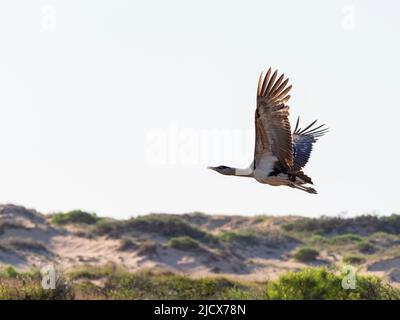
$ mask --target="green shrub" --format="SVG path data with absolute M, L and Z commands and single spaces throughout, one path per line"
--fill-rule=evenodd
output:
M 356 243 L 363 241 L 364 238 L 356 234 L 344 234 L 336 235 L 332 237 L 328 237 L 317 234 L 314 234 L 311 238 L 311 242 L 318 244 L 321 244 L 325 245 L 329 244 L 333 245 L 338 246 Z
M 234 297 L 249 298 L 253 297 L 257 294 L 263 295 L 262 287 L 256 292 L 249 292 L 250 288 L 237 282 L 228 280 L 224 278 L 206 278 L 194 279 L 187 276 L 179 275 L 171 272 L 153 269 L 152 271 L 147 270 L 131 273 L 114 265 L 109 264 L 104 266 L 86 266 L 80 267 L 68 273 L 68 277 L 76 282 L 76 287 L 80 294 L 86 298 L 109 299 L 233 299 Z M 103 286 L 97 286 L 87 280 L 105 279 Z
M 326 237 L 318 234 L 314 234 L 311 238 L 311 242 L 313 243 L 320 244 L 327 244 L 329 243 L 329 239 Z
M 159 246 L 157 243 L 157 242 L 150 240 L 144 240 L 139 246 L 137 251 L 137 255 L 142 256 L 146 256 L 155 255 Z
M 42 277 L 39 272 L 19 272 L 9 269 L 9 274 L 0 273 L 0 300 L 67 300 L 74 299 L 75 295 L 74 290 L 70 282 L 65 278 L 61 272 L 58 271 L 55 285 L 55 289 L 44 289 L 42 286 Z
M 211 234 L 184 220 L 179 217 L 171 215 L 153 214 L 142 216 L 123 221 L 114 221 L 100 222 L 96 224 L 94 232 L 99 235 L 107 234 L 109 236 L 119 237 L 123 234 L 128 234 L 133 232 L 157 233 L 166 237 L 173 237 L 188 236 L 194 239 L 210 242 L 215 242 L 216 240 Z
M 231 244 L 235 242 L 246 243 L 244 244 L 252 245 L 257 244 L 258 240 L 257 236 L 252 233 L 244 231 L 236 231 L 238 232 L 230 231 L 222 231 L 219 235 L 219 239 L 220 239 L 225 242 Z
M 263 299 L 265 298 L 262 293 L 255 290 L 250 290 L 249 288 L 237 287 L 232 287 L 234 288 L 229 288 L 223 291 L 223 293 L 218 297 L 219 299 L 228 300 L 248 300 Z
M 16 269 L 12 266 L 6 266 L 1 269 L 0 270 L 0 277 L 3 277 L 16 278 L 19 274 Z
M 181 237 L 174 237 L 170 239 L 167 243 L 168 246 L 176 249 L 183 250 L 188 250 L 197 249 L 200 247 L 198 242 L 192 238 L 188 236 L 183 236 Z
M 77 224 L 88 224 L 88 225 L 97 223 L 97 222 L 102 219 L 98 217 L 93 213 L 89 213 L 79 210 L 74 210 L 69 212 L 63 213 L 56 213 L 52 215 L 51 219 L 52 223 L 57 224 L 55 225 Z
M 106 296 L 112 299 L 219 299 L 223 297 L 227 289 L 238 287 L 238 283 L 222 278 L 213 278 L 193 279 L 189 277 L 172 274 L 157 274 L 149 272 L 140 272 L 138 273 L 122 276 L 112 277 L 105 283 L 103 291 Z
M 333 244 L 334 245 L 343 245 L 350 244 L 363 241 L 363 237 L 360 236 L 356 234 L 343 234 L 339 235 L 329 238 L 329 243 Z
M 371 234 L 368 238 L 369 242 L 373 244 L 381 246 L 386 248 L 389 247 L 395 246 L 400 244 L 400 237 L 397 235 L 391 234 L 384 232 L 378 232 Z
M 40 272 L 39 270 L 35 268 L 31 268 L 30 270 L 26 271 L 19 271 L 12 266 L 10 265 L 3 265 L 5 266 L 0 266 L 0 278 L 18 278 L 16 277 L 36 278 L 40 276 Z
M 328 233 L 338 229 L 344 225 L 345 220 L 339 217 L 326 217 L 325 216 L 318 218 L 301 218 L 287 223 L 282 226 L 285 230 L 289 231 L 306 232 L 311 232 L 315 233 L 322 234 Z
M 360 242 L 357 246 L 358 250 L 362 253 L 367 254 L 371 254 L 377 251 L 377 247 L 374 245 L 366 241 L 362 241 L 364 242 Z
M 319 253 L 317 250 L 311 248 L 305 247 L 303 248 L 301 248 L 296 251 L 293 256 L 296 260 L 304 262 L 313 261 L 318 257 Z
M 366 262 L 366 259 L 364 257 L 355 255 L 351 255 L 343 258 L 343 262 L 347 264 L 354 265 L 358 265 Z
M 162 215 L 154 214 L 143 216 L 129 220 L 129 227 L 135 228 L 138 230 L 146 232 L 158 232 L 166 236 L 174 237 L 181 236 L 189 236 L 193 238 L 198 239 L 208 238 L 210 236 L 206 232 L 176 216 Z
M 108 218 L 104 218 L 97 221 L 93 226 L 93 228 L 92 233 L 96 235 L 111 235 L 111 236 L 118 231 L 119 227 L 124 223 L 124 221 L 120 221 Z
M 134 250 L 138 248 L 138 244 L 133 240 L 132 239 L 127 237 L 123 237 L 120 241 L 120 244 L 118 250 L 121 251 L 130 251 Z
M 84 265 L 76 268 L 72 270 L 67 273 L 68 278 L 75 280 L 78 279 L 98 279 L 114 275 L 117 276 L 122 276 L 128 274 L 125 270 L 115 265 L 110 263 L 110 264 L 101 265 L 97 266 L 89 265 Z
M 57 278 L 56 290 L 44 290 L 41 285 L 41 275 L 37 272 L 23 273 L 25 272 L 10 271 L 10 276 L 0 271 L 0 299 L 25 299 L 32 300 L 55 299 L 155 299 L 294 299 L 400 299 L 400 290 L 391 287 L 376 277 L 356 276 L 356 288 L 346 290 L 342 288 L 343 275 L 332 273 L 323 268 L 309 268 L 296 272 L 289 272 L 266 284 L 259 282 L 242 282 L 220 278 L 193 278 L 164 271 L 143 271 L 131 273 L 113 264 L 103 266 L 83 266 L 68 273 L 66 279 L 62 275 Z M 101 285 L 96 281 L 101 279 Z
M 400 215 L 391 214 L 393 215 L 379 217 L 372 215 L 364 215 L 352 218 L 334 217 L 328 217 L 324 216 L 319 218 L 302 218 L 286 223 L 282 226 L 286 231 L 309 232 L 323 234 L 327 234 L 333 232 L 341 234 L 346 233 L 351 233 L 370 234 L 376 232 L 384 232 L 392 234 L 400 234 Z
M 356 285 L 355 289 L 343 289 L 342 284 L 343 276 L 332 273 L 323 268 L 310 268 L 295 272 L 290 272 L 282 276 L 276 281 L 272 282 L 267 285 L 267 298 L 277 300 L 326 300 L 333 299 L 337 300 L 348 299 L 365 299 L 369 300 L 386 299 L 400 299 L 400 291 L 384 283 L 379 279 L 375 277 L 356 276 Z

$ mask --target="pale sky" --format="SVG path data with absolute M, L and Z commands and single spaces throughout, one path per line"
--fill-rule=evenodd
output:
M 37 1 L 8 0 L 0 2 L 0 203 L 15 203 L 47 212 L 77 208 L 119 218 L 152 212 L 180 213 L 196 211 L 223 214 L 269 214 L 334 215 L 344 211 L 350 214 L 400 212 L 399 179 L 400 151 L 398 145 L 400 113 L 399 64 L 400 5 L 398 1 L 177 1 L 101 1 L 97 0 Z M 254 145 L 254 117 L 256 88 L 259 73 L 271 66 L 286 74 L 293 86 L 290 103 L 292 125 L 300 113 L 305 123 L 317 119 L 329 126 L 330 132 L 317 143 L 305 171 L 314 181 L 318 196 L 283 187 L 270 187 L 245 178 L 225 177 L 206 169 L 207 165 L 247 166 L 252 160 Z

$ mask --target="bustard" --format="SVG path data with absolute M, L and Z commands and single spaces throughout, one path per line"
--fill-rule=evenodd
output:
M 290 99 L 289 92 L 293 86 L 287 86 L 288 79 L 284 80 L 284 73 L 277 79 L 278 72 L 277 70 L 271 75 L 271 67 L 267 72 L 265 76 L 261 73 L 258 84 L 257 95 L 257 106 L 255 114 L 255 127 L 256 131 L 254 159 L 250 166 L 246 169 L 231 168 L 226 166 L 208 167 L 224 175 L 230 175 L 244 177 L 251 177 L 261 183 L 276 186 L 284 185 L 311 193 L 317 194 L 315 188 L 303 186 L 307 184 L 313 184 L 311 178 L 304 174 L 302 170 L 308 161 L 314 144 L 318 138 L 324 135 L 327 131 L 323 124 L 315 127 L 317 119 L 302 130 L 299 126 L 299 117 L 292 134 L 288 117 L 289 115 L 289 107 L 286 102 Z

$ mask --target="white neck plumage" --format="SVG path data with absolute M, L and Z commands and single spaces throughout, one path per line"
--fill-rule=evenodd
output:
M 235 176 L 246 177 L 252 177 L 253 175 L 253 171 L 252 167 L 249 167 L 245 169 L 241 169 L 235 168 L 235 172 L 234 174 Z
M 247 177 L 253 177 L 253 165 L 250 165 L 248 168 L 244 169 L 235 168 L 224 166 L 213 167 L 209 167 L 209 169 L 211 169 L 221 174 L 226 175 L 232 176 Z

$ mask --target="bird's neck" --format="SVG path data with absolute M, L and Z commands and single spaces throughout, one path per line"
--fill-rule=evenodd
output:
M 234 176 L 247 177 L 252 177 L 253 175 L 253 170 L 250 166 L 249 168 L 243 169 L 238 168 L 234 168 Z

